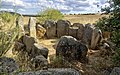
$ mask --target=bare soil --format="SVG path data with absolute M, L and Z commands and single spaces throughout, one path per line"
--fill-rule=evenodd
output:
M 111 71 L 113 66 L 114 66 L 112 61 L 112 57 L 110 56 L 105 55 L 101 55 L 101 51 L 99 50 L 89 50 L 88 52 L 88 56 L 87 54 L 89 61 L 87 64 L 76 61 L 73 61 L 69 62 L 73 68 L 77 69 L 78 70 L 83 74 L 81 75 L 105 75 Z M 54 62 L 54 60 L 50 60 L 51 58 L 52 57 L 50 56 L 55 57 L 55 53 L 56 53 L 55 49 L 55 45 L 58 41 L 58 39 L 43 39 L 45 40 L 41 39 L 39 43 L 43 45 L 49 49 L 49 55 L 48 53 L 49 58 L 48 56 L 49 63 Z M 55 62 L 59 65 L 61 63 L 57 62 Z M 52 64 L 55 65 L 55 64 L 56 63 Z

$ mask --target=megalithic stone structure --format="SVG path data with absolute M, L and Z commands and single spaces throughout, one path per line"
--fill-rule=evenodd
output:
M 100 42 L 102 37 L 102 33 L 100 29 L 95 28 L 93 31 L 92 35 L 91 44 L 91 49 L 95 49 L 95 48 L 99 42 Z
M 22 15 L 20 16 L 16 19 L 16 27 L 19 27 L 19 31 L 20 35 L 25 35 L 24 24 L 23 20 L 23 16 Z
M 28 26 L 29 32 L 29 34 L 32 38 L 33 36 L 36 40 L 36 19 L 34 17 L 30 17 L 29 20 Z

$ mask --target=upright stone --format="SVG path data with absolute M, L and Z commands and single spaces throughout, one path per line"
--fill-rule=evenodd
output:
M 35 38 L 36 40 L 36 22 L 35 18 L 31 17 L 30 16 L 29 21 L 28 27 L 30 36 Z
M 44 26 L 46 29 L 46 34 L 47 38 L 52 38 L 56 37 L 56 22 L 55 22 L 51 20 L 47 20 L 46 22 L 45 20 Z
M 86 24 L 85 27 L 82 40 L 81 39 L 82 43 L 83 43 L 87 45 L 89 48 L 90 46 L 92 37 L 93 29 L 94 31 L 94 26 L 90 24 Z
M 79 39 L 80 41 L 83 37 L 84 31 L 85 26 L 82 24 L 80 24 L 79 27 L 77 34 L 78 41 Z
M 77 38 L 78 27 L 69 27 L 69 35 L 75 37 L 73 38 Z
M 92 35 L 91 44 L 91 49 L 95 49 L 95 48 L 100 41 L 102 37 L 102 33 L 100 29 L 96 29 L 96 27 L 93 31 Z
M 58 20 L 57 23 L 57 37 L 62 37 L 60 36 L 68 35 L 69 30 L 70 22 L 65 20 Z
M 25 33 L 24 29 L 23 16 L 22 15 L 18 17 L 17 16 L 16 22 L 16 26 L 20 28 L 19 29 L 20 35 L 24 35 Z

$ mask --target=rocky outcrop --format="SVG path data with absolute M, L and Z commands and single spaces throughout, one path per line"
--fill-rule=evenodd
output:
M 0 75 L 9 74 L 13 75 L 13 73 L 15 73 L 17 71 L 19 67 L 16 63 L 14 59 L 6 57 L 0 57 Z
M 86 61 L 87 58 L 86 57 L 88 49 L 85 45 L 78 41 L 74 38 L 71 36 L 62 36 L 59 41 L 56 48 L 56 54 L 57 56 L 61 55 L 59 56 L 63 56 L 68 60 L 81 60 Z
M 25 72 L 17 74 L 19 75 L 81 75 L 80 72 L 76 71 L 75 69 L 67 68 L 60 68 L 62 69 L 58 68 L 53 69 L 43 70 L 42 70 L 34 72 Z

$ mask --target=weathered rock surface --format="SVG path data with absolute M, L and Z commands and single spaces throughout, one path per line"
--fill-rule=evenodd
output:
M 25 72 L 17 74 L 19 75 L 81 75 L 80 72 L 79 72 L 74 69 L 68 68 L 64 68 L 58 69 L 60 68 L 57 68 L 53 69 L 43 70 L 32 72 Z
M 37 57 L 31 59 L 31 63 L 34 65 L 32 65 L 34 69 L 38 69 L 38 70 L 47 68 L 48 65 L 48 61 L 47 60 L 44 56 L 40 55 L 39 56 L 35 56 Z
M 29 20 L 28 28 L 29 30 L 29 34 L 30 36 L 35 38 L 36 40 L 36 21 L 34 17 L 30 17 Z
M 47 20 L 46 22 L 45 20 L 44 26 L 46 29 L 46 34 L 47 38 L 52 38 L 56 37 L 56 29 L 57 31 L 56 26 L 56 22 L 55 22 L 51 20 Z
M 6 57 L 1 57 L 0 60 L 0 74 L 5 73 L 11 74 L 17 71 L 18 67 L 18 66 L 15 61 L 14 59 Z
M 59 37 L 60 39 L 61 36 L 68 35 L 69 28 L 70 24 L 70 22 L 65 20 L 58 20 L 57 23 L 57 37 Z
M 102 39 L 102 33 L 100 29 L 95 28 L 93 31 L 91 40 L 91 44 L 90 48 L 93 49 L 95 49 L 98 44 L 99 44 L 101 39 Z
M 86 60 L 86 57 L 88 49 L 85 45 L 80 42 L 79 42 L 74 38 L 71 36 L 62 36 L 59 41 L 57 45 L 56 52 L 57 57 L 59 55 L 60 55 L 64 56 L 66 59 L 71 60 L 71 59 L 74 60 L 72 59 L 77 60 L 84 60 L 82 61 Z
M 69 27 L 69 36 L 71 36 L 77 38 L 78 27 Z
M 79 24 L 79 26 L 77 34 L 77 38 L 78 40 L 82 40 L 84 32 L 85 26 L 83 24 Z
M 83 36 L 81 41 L 83 41 L 81 42 L 85 44 L 90 48 L 91 41 L 92 37 L 92 33 L 93 33 L 94 26 L 90 24 L 86 24 L 84 30 Z
M 72 27 L 82 27 L 80 26 L 84 24 L 77 23 L 73 23 Z
M 16 26 L 19 27 L 20 35 L 24 35 L 25 33 L 23 20 L 23 16 L 22 15 L 16 19 Z
M 35 42 L 33 49 L 32 53 L 33 51 L 32 55 L 34 56 L 35 55 L 43 55 L 47 60 L 48 55 L 48 51 L 49 52 L 47 48 L 42 46 L 43 45 L 40 45 L 36 43 Z
M 110 74 L 111 75 L 120 75 L 120 68 L 119 67 L 115 67 Z
M 29 53 L 32 49 L 34 45 L 35 41 L 36 42 L 34 37 L 27 36 L 23 36 L 23 43 L 25 44 L 27 52 Z
M 19 39 L 21 40 L 18 40 L 15 44 L 15 48 L 14 46 L 13 52 L 17 51 L 18 54 L 16 55 L 18 55 L 17 58 L 20 63 L 19 64 L 24 67 L 25 64 L 25 67 L 28 67 L 30 71 L 31 70 L 42 69 L 42 67 L 47 65 L 48 50 L 45 46 L 44 48 L 41 44 L 38 44 L 34 38 L 35 37 L 31 37 L 26 35 L 24 36 L 23 36 Z M 24 65 L 20 64 L 23 63 L 24 63 Z M 29 70 L 24 69 L 27 71 Z
M 44 37 L 46 32 L 46 29 L 40 25 L 37 25 L 36 30 L 37 37 L 40 38 Z

